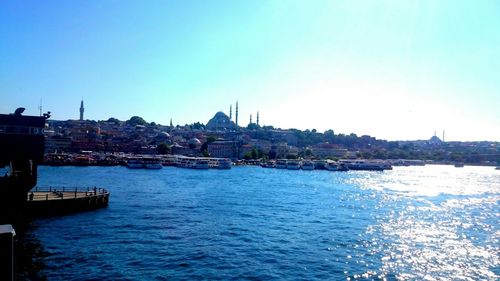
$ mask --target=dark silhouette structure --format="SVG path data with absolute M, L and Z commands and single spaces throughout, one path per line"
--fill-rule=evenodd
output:
M 18 108 L 15 113 L 10 115 L 0 114 L 0 168 L 3 168 L 3 174 L 0 174 L 0 224 L 5 223 L 11 223 L 16 217 L 22 213 L 26 204 L 28 191 L 36 185 L 37 181 L 37 171 L 38 165 L 42 162 L 44 155 L 44 136 L 43 131 L 45 127 L 46 120 L 51 115 L 48 113 L 41 116 L 22 116 L 23 108 Z

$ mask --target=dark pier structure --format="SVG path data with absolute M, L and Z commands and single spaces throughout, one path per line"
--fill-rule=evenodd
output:
M 85 211 L 107 206 L 110 194 L 104 189 L 95 187 L 86 189 L 70 188 L 44 188 L 36 187 L 38 166 L 43 161 L 45 140 L 44 131 L 46 121 L 50 116 L 50 112 L 41 116 L 22 116 L 23 108 L 19 108 L 12 114 L 0 114 L 0 245 L 0 280 L 14 280 L 16 264 L 16 244 L 16 227 L 24 224 L 31 218 L 37 216 L 45 216 L 60 215 L 74 212 Z
M 4 168 L 4 174 L 0 174 L 0 224 L 15 222 L 26 217 L 57 215 L 89 210 L 108 206 L 109 193 L 105 190 L 97 187 L 84 189 L 73 188 L 69 189 L 64 187 L 59 188 L 55 187 L 33 189 L 37 183 L 37 169 L 44 157 L 44 130 L 46 121 L 50 116 L 50 112 L 41 116 L 25 116 L 21 115 L 23 108 L 18 108 L 14 114 L 0 114 L 0 168 Z
M 37 171 L 38 165 L 42 162 L 44 155 L 44 136 L 43 131 L 48 114 L 41 116 L 21 116 L 23 109 L 18 109 L 15 113 L 10 115 L 0 114 L 0 168 L 7 168 L 7 172 L 0 176 L 0 224 L 5 223 L 9 223 L 16 219 L 26 208 L 27 194 L 37 184 Z

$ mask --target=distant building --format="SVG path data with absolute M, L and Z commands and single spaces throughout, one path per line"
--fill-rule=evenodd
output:
M 233 159 L 238 158 L 238 146 L 237 142 L 233 141 L 223 140 L 218 140 L 214 142 L 209 144 L 207 148 L 209 153 L 211 157 L 224 158 L 231 158 Z
M 229 130 L 235 127 L 235 125 L 225 113 L 221 112 L 217 112 L 213 118 L 209 120 L 206 126 L 207 131 L 208 130 L 216 131 L 223 130 Z
M 319 158 L 325 158 L 334 157 L 338 158 L 347 156 L 348 151 L 347 149 L 339 148 L 337 145 L 328 143 L 321 143 L 312 147 L 312 155 Z

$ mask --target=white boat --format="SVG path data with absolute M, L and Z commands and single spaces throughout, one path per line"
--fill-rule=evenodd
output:
M 177 167 L 186 168 L 193 168 L 195 164 L 195 158 L 190 157 L 186 157 L 182 156 L 180 157 L 178 157 L 176 161 L 176 165 Z
M 276 164 L 275 161 L 269 160 L 270 161 L 263 162 L 261 165 L 261 167 L 266 168 L 275 168 Z
M 160 159 L 152 157 L 147 157 L 143 158 L 143 164 L 146 169 L 161 169 L 162 167 Z
M 348 161 L 340 162 L 345 164 L 349 170 L 355 170 L 374 171 L 380 171 L 393 169 L 391 165 L 385 162 L 381 161 L 373 161 L 357 160 L 355 161 Z
M 128 159 L 127 157 L 126 165 L 128 168 L 135 169 L 139 169 L 144 168 L 144 164 L 142 158 L 140 157 L 129 157 Z
M 315 160 L 313 161 L 315 169 L 318 170 L 322 170 L 326 169 L 327 161 L 325 160 Z
M 195 161 L 194 167 L 193 165 L 192 168 L 197 169 L 209 169 L 209 160 L 204 158 L 197 158 Z
M 218 165 L 218 169 L 231 169 L 232 165 L 232 163 L 231 159 L 227 158 L 219 158 L 217 159 Z
M 286 168 L 290 170 L 299 170 L 301 166 L 301 162 L 298 160 L 288 160 L 286 165 Z
M 315 168 L 314 162 L 309 160 L 305 160 L 307 161 L 303 161 L 301 166 L 302 170 L 314 170 Z
M 287 160 L 283 159 L 278 159 L 276 162 L 275 168 L 276 167 L 278 169 L 286 169 L 287 167 Z
M 328 162 L 326 166 L 326 169 L 330 171 L 348 171 L 349 169 L 347 165 L 343 163 L 332 162 Z

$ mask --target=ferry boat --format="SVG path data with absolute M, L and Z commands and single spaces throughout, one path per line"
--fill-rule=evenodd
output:
M 301 162 L 298 160 L 289 160 L 286 162 L 286 164 L 287 162 L 286 167 L 288 170 L 299 170 L 301 167 Z
M 161 169 L 162 167 L 160 159 L 152 157 L 147 157 L 143 158 L 143 164 L 146 169 Z
M 176 164 L 176 157 L 174 156 L 164 156 L 161 161 L 161 164 L 164 166 L 175 166 Z
M 220 169 L 231 169 L 232 165 L 232 161 L 228 158 L 221 158 L 217 159 L 217 168 Z
M 343 163 L 332 162 L 328 162 L 326 166 L 326 169 L 330 171 L 349 171 L 349 169 L 347 165 Z
M 195 158 L 194 166 L 193 164 L 192 168 L 197 169 L 209 169 L 209 160 L 204 158 L 197 158 L 196 160 Z
M 287 169 L 287 160 L 283 159 L 279 159 L 276 161 L 276 165 L 275 168 L 280 169 Z
M 177 167 L 186 168 L 193 168 L 195 164 L 195 158 L 187 157 L 181 156 L 183 157 L 178 157 L 176 161 L 176 165 Z
M 327 161 L 325 160 L 315 160 L 313 161 L 315 169 L 318 170 L 322 170 L 326 169 L 326 167 Z
M 375 171 L 380 171 L 389 170 L 393 168 L 390 164 L 380 161 L 373 161 L 357 160 L 355 161 L 346 161 L 340 162 L 345 164 L 349 170 L 354 170 Z
M 144 168 L 144 164 L 142 158 L 138 157 L 129 157 L 128 159 L 127 157 L 126 165 L 127 167 L 133 169 L 137 169 Z
M 305 160 L 307 161 L 303 161 L 301 166 L 302 170 L 314 170 L 315 168 L 314 162 L 310 160 Z
M 266 168 L 275 168 L 276 164 L 275 161 L 269 160 L 270 161 L 263 162 L 261 165 L 261 167 Z
M 464 167 L 464 163 L 462 162 L 458 162 L 454 164 L 454 167 L 460 168 Z

